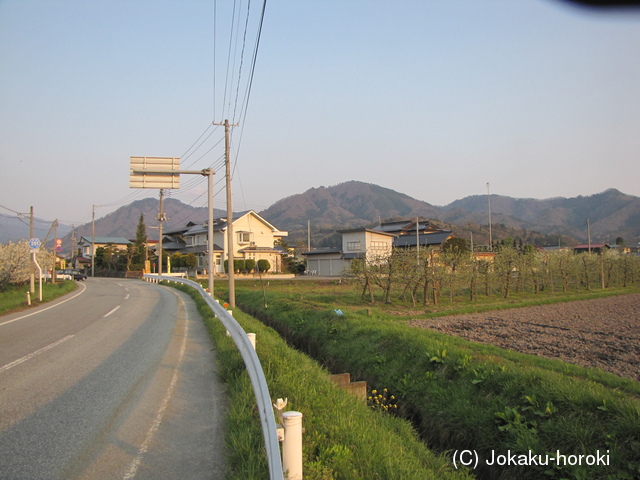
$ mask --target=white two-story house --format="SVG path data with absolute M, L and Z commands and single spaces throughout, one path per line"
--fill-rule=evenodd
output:
M 362 258 L 374 263 L 377 257 L 383 258 L 391 254 L 395 234 L 364 228 L 358 229 L 342 230 L 338 231 L 342 236 L 342 249 L 322 249 L 302 253 L 307 259 L 307 272 L 312 275 L 329 276 L 338 276 L 350 270 L 352 261 L 357 258 Z
M 233 239 L 230 246 L 228 239 L 228 221 L 224 217 L 214 220 L 214 249 L 215 273 L 224 273 L 224 261 L 228 259 L 228 253 L 231 248 L 234 259 L 253 259 L 257 262 L 262 259 L 269 261 L 271 272 L 280 272 L 282 267 L 282 258 L 283 250 L 274 246 L 275 241 L 287 236 L 287 232 L 281 231 L 252 210 L 233 220 L 232 224 L 233 234 Z M 194 253 L 198 259 L 198 269 L 205 270 L 209 268 L 207 251 L 208 245 L 208 221 L 201 224 L 188 223 L 185 227 L 167 232 L 163 239 L 163 249 L 169 253 L 179 252 L 183 254 Z

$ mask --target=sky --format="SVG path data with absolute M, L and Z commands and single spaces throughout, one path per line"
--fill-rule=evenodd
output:
M 538 199 L 597 194 L 611 187 L 640 197 L 640 9 L 590 10 L 558 0 L 271 0 L 264 2 L 241 0 L 0 0 L 0 215 L 10 216 L 33 207 L 37 217 L 78 225 L 100 217 L 135 200 L 160 195 L 157 189 L 129 189 L 130 156 L 180 157 L 182 170 L 215 168 L 215 207 L 224 209 L 224 127 L 215 124 L 230 121 L 233 210 L 262 210 L 283 198 L 317 187 L 357 180 L 389 188 L 434 205 L 445 205 L 468 195 L 491 194 Z M 179 188 L 166 191 L 167 195 L 197 207 L 206 206 L 206 177 L 184 174 Z

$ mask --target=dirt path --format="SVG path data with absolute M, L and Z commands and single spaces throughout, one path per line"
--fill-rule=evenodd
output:
M 415 319 L 408 321 L 409 325 L 421 328 L 428 328 L 472 340 L 542 357 L 552 358 L 588 367 L 595 367 L 625 377 L 640 381 L 640 293 L 599 299 L 571 302 L 549 305 L 428 319 Z

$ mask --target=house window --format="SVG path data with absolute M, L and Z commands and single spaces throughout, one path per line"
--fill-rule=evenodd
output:
M 347 242 L 347 250 L 350 251 L 361 251 L 362 249 L 361 245 L 361 241 L 355 241 L 351 242 Z
M 377 241 L 372 241 L 371 244 L 371 249 L 376 250 L 385 250 L 387 249 L 387 245 L 385 242 Z
M 238 232 L 238 243 L 241 244 L 249 244 L 251 241 L 251 236 L 252 236 L 251 232 Z

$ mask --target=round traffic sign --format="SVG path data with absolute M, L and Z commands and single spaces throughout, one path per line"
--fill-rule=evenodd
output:
M 58 253 L 62 251 L 62 247 L 61 245 L 57 245 L 55 249 Z
M 58 246 L 62 245 L 62 239 L 59 239 L 59 238 L 55 240 L 55 244 Z
M 40 248 L 41 244 L 41 243 L 40 239 L 36 238 L 31 238 L 28 243 L 30 248 L 32 249 L 36 249 Z

